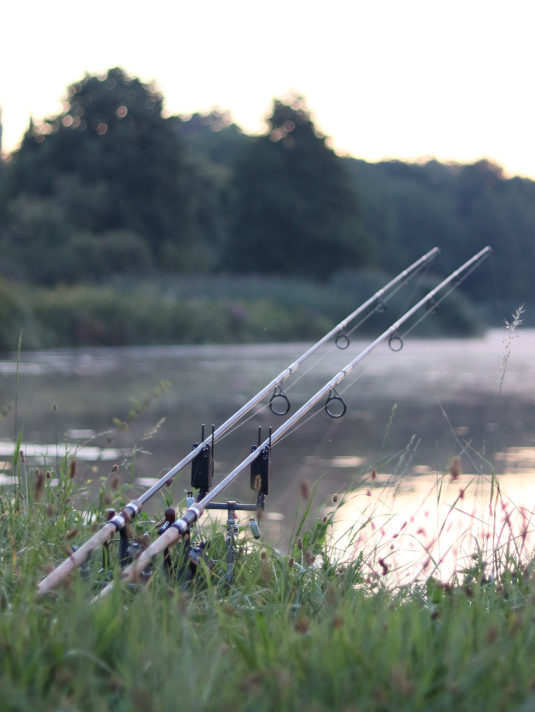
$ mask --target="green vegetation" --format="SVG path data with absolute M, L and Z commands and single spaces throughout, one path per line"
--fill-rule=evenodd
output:
M 494 248 L 494 258 L 467 283 L 466 292 L 483 323 L 498 323 L 520 303 L 528 304 L 534 288 L 530 267 L 534 259 L 535 185 L 532 181 L 505 177 L 499 167 L 483 160 L 471 165 L 444 165 L 434 161 L 411 165 L 395 161 L 373 164 L 336 155 L 316 129 L 302 97 L 275 98 L 264 135 L 248 136 L 223 112 L 165 117 L 161 93 L 116 67 L 101 77 L 87 75 L 69 87 L 62 113 L 31 124 L 19 149 L 0 162 L 0 313 L 9 315 L 1 326 L 0 349 L 11 348 L 24 321 L 27 345 L 69 344 L 164 342 L 177 339 L 225 341 L 233 338 L 253 340 L 266 332 L 276 339 L 307 339 L 315 327 L 300 315 L 291 326 L 272 327 L 279 319 L 280 302 L 273 298 L 273 281 L 284 280 L 289 293 L 298 279 L 300 288 L 337 298 L 335 283 L 360 284 L 372 273 L 392 276 L 433 246 L 443 248 L 436 268 L 444 275 L 488 243 Z M 103 289 L 112 314 L 132 318 L 122 306 L 124 281 L 136 284 L 135 297 L 153 306 L 163 284 L 173 283 L 182 295 L 193 280 L 198 287 L 192 297 L 198 307 L 180 304 L 182 328 L 157 319 L 148 331 L 132 323 L 118 329 L 112 318 L 102 327 L 71 326 L 81 317 L 78 287 L 83 285 L 88 312 L 99 312 L 99 291 Z M 224 315 L 235 284 L 255 278 L 254 311 L 266 321 L 230 327 Z M 214 306 L 202 293 L 213 293 L 223 323 L 207 337 L 205 326 L 189 324 L 200 309 Z M 33 307 L 35 301 L 54 304 L 60 291 L 66 324 Z M 169 308 L 163 300 L 156 309 L 166 314 Z M 329 307 L 318 314 L 321 321 L 329 312 Z M 299 299 L 289 307 L 302 308 Z
M 175 280 L 146 281 L 122 279 L 107 285 L 59 285 L 52 288 L 38 287 L 28 290 L 27 286 L 0 281 L 0 311 L 5 317 L 0 324 L 0 351 L 15 351 L 21 328 L 24 334 L 23 348 L 50 348 L 85 345 L 110 346 L 162 343 L 175 344 L 265 342 L 316 340 L 388 281 L 385 274 L 367 273 L 339 275 L 327 284 L 316 284 L 303 280 L 293 280 L 291 291 L 283 278 L 239 277 L 231 280 L 221 277 L 182 278 Z M 471 304 L 458 292 L 451 295 L 434 317 L 423 324 L 417 333 L 431 335 L 451 334 L 470 335 L 477 331 L 480 322 Z M 365 324 L 368 332 L 389 326 L 406 308 L 406 289 L 392 300 L 383 314 L 377 314 Z M 419 280 L 417 293 L 421 296 L 432 287 L 428 278 Z
M 88 573 L 74 576 L 70 584 L 54 594 L 36 600 L 35 587 L 50 563 L 61 560 L 72 545 L 84 541 L 105 517 L 104 507 L 119 507 L 129 496 L 114 472 L 96 481 L 97 493 L 90 496 L 87 483 L 78 483 L 75 463 L 63 458 L 58 469 L 32 468 L 19 451 L 12 462 L 18 483 L 15 493 L 0 496 L 0 528 L 3 545 L 0 554 L 0 676 L 5 710 L 154 710 L 178 706 L 201 710 L 347 709 L 364 710 L 528 710 L 532 704 L 534 679 L 531 661 L 535 651 L 532 564 L 495 551 L 491 569 L 502 571 L 494 580 L 485 575 L 481 559 L 446 585 L 432 579 L 395 589 L 386 586 L 380 563 L 360 557 L 336 563 L 329 556 L 328 536 L 334 512 L 322 517 L 307 530 L 297 529 L 288 554 L 254 542 L 244 543 L 232 586 L 224 583 L 224 551 L 217 528 L 209 533 L 215 543 L 210 552 L 216 563 L 211 576 L 203 568 L 192 586 L 171 584 L 157 565 L 151 583 L 136 591 L 115 587 L 110 597 L 90 604 L 101 556 L 96 556 Z M 134 534 L 154 529 L 154 522 L 142 514 Z

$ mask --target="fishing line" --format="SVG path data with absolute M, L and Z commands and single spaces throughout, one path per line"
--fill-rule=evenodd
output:
M 309 422 L 318 415 L 324 410 L 324 406 L 320 405 L 316 410 L 311 410 L 311 414 L 307 418 L 299 420 L 298 423 L 294 424 L 286 433 L 279 438 L 278 442 L 281 443 L 291 434 L 298 432 L 303 426 Z
M 396 335 L 394 334 L 392 338 L 399 340 L 400 344 L 399 348 L 393 348 L 394 352 L 400 350 L 403 346 L 403 339 L 409 334 L 430 314 L 436 311 L 441 303 L 464 282 L 467 277 L 479 266 L 481 260 L 476 262 L 446 290 L 444 294 L 437 299 L 433 298 L 429 306 L 425 310 L 423 314 L 414 322 L 400 335 Z
M 415 276 L 419 278 L 415 280 L 412 289 L 409 294 L 402 309 L 401 308 L 400 314 L 405 313 L 409 307 L 409 304 L 411 304 L 422 281 L 423 276 L 429 271 L 430 267 L 430 263 L 426 263 L 420 268 L 419 273 Z
M 346 347 L 340 347 L 337 343 L 337 338 L 330 344 L 330 348 L 316 360 L 316 362 L 294 379 L 287 390 L 290 391 L 309 373 L 331 353 L 334 345 L 340 350 L 345 350 L 349 345 L 349 336 L 350 336 L 371 318 L 374 314 L 384 312 L 386 304 L 400 291 L 412 283 L 414 284 L 405 303 L 409 304 L 412 300 L 413 295 L 415 294 L 422 276 L 429 270 L 432 261 L 428 260 L 407 276 L 405 280 L 401 282 L 389 291 L 387 295 L 378 300 L 370 311 L 366 314 L 348 330 L 345 329 L 337 335 L 343 334 L 348 341 L 348 343 Z M 408 309 L 404 308 L 399 313 L 403 313 Z
M 248 413 L 246 418 L 245 416 L 230 428 L 222 435 L 218 438 L 218 442 L 223 442 L 226 438 L 234 433 L 250 421 L 255 418 L 269 408 L 269 403 L 267 402 L 259 405 L 256 410 L 253 410 Z
M 353 380 L 348 379 L 347 383 L 344 383 L 339 390 L 342 394 L 346 392 L 353 385 L 363 377 L 371 368 L 371 363 L 367 363 L 369 364 L 365 366 L 364 365 L 363 370 L 353 376 Z

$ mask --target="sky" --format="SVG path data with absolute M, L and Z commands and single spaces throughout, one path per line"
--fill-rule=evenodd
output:
M 160 89 L 168 115 L 206 112 L 215 107 L 230 111 L 234 121 L 247 133 L 260 133 L 275 97 L 283 99 L 293 90 L 304 96 L 315 123 L 338 153 L 374 161 L 391 158 L 409 161 L 430 159 L 470 163 L 485 157 L 501 165 L 507 174 L 535 178 L 534 118 L 535 0 L 263 0 L 202 1 L 164 0 L 112 0 L 82 4 L 64 0 L 6 0 L 0 14 L 0 104 L 2 112 L 4 154 L 17 147 L 32 115 L 35 121 L 60 113 L 67 87 L 87 74 L 99 74 L 116 66 Z

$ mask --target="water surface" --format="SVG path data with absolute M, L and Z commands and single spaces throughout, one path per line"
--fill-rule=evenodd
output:
M 412 481 L 447 471 L 453 457 L 459 457 L 462 473 L 520 473 L 531 483 L 534 463 L 535 403 L 535 331 L 521 329 L 513 334 L 504 329 L 489 331 L 483 338 L 431 340 L 410 338 L 397 354 L 381 343 L 337 388 L 347 403 L 347 414 L 339 420 L 329 418 L 320 405 L 273 448 L 271 490 L 265 527 L 275 536 L 290 529 L 299 505 L 304 482 L 316 487 L 317 503 L 350 486 L 365 483 L 374 469 L 380 476 L 394 476 L 410 489 Z M 4 414 L 0 424 L 0 465 L 8 475 L 10 446 L 20 433 L 29 456 L 45 459 L 53 468 L 65 453 L 78 459 L 78 477 L 106 476 L 117 461 L 124 481 L 138 482 L 139 491 L 178 462 L 200 438 L 201 424 L 220 424 L 307 348 L 307 344 L 262 345 L 80 349 L 22 353 L 18 363 L 16 358 L 0 360 L 0 407 Z M 360 339 L 344 351 L 326 347 L 286 382 L 285 389 L 292 405 L 290 415 L 369 343 Z M 272 414 L 264 405 L 256 407 L 242 426 L 216 443 L 216 481 L 224 476 L 247 455 L 256 440 L 259 426 L 265 436 L 269 427 L 276 429 L 285 420 Z M 247 474 L 229 491 L 229 497 L 249 499 Z M 189 471 L 174 482 L 174 496 L 178 502 L 189 485 Z M 81 445 L 99 450 L 81 451 Z

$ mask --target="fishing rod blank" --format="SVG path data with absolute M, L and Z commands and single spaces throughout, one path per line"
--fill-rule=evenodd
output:
M 389 338 L 422 307 L 434 306 L 434 297 L 448 285 L 456 286 L 464 273 L 473 268 L 492 251 L 490 247 L 486 247 L 462 265 L 428 293 L 371 343 L 321 388 L 297 411 L 255 449 L 205 496 L 197 503 L 191 505 L 182 516 L 178 519 L 157 539 L 129 566 L 122 571 L 123 581 L 135 580 L 152 561 L 155 556 L 177 542 L 180 537 L 186 535 L 192 526 L 202 515 L 210 503 L 224 490 L 252 463 L 257 459 L 265 448 L 273 446 L 283 436 L 315 405 L 327 395 L 331 394 L 339 383 L 379 344 Z M 96 598 L 104 597 L 111 589 L 113 584 L 108 584 Z
M 155 483 L 135 500 L 128 503 L 122 510 L 103 525 L 99 531 L 83 544 L 38 584 L 38 592 L 42 594 L 53 588 L 85 561 L 92 551 L 112 539 L 114 535 L 132 521 L 143 508 L 144 504 L 167 484 L 180 471 L 193 461 L 234 425 L 268 394 L 272 393 L 270 407 L 275 414 L 284 415 L 289 411 L 289 402 L 280 385 L 298 369 L 302 363 L 333 337 L 338 338 L 339 348 L 346 348 L 349 343 L 345 328 L 368 309 L 372 308 L 376 309 L 392 296 L 392 290 L 402 284 L 426 265 L 440 252 L 439 247 L 434 247 L 381 288 L 310 347 L 216 429 Z M 284 409 L 276 410 L 274 404 L 276 398 L 283 398 Z

